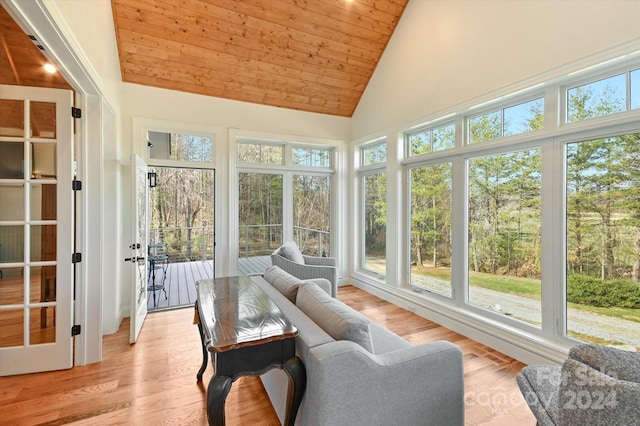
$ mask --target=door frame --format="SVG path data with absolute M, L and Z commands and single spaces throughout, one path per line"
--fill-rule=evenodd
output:
M 103 150 L 105 146 L 102 132 L 105 118 L 115 117 L 114 103 L 102 91 L 91 65 L 84 65 L 89 62 L 81 47 L 57 9 L 47 7 L 43 0 L 24 1 L 18 0 L 0 0 L 7 11 L 26 33 L 34 35 L 45 48 L 43 52 L 57 67 L 59 71 L 75 91 L 75 106 L 83 110 L 82 118 L 76 119 L 75 144 L 77 179 L 82 181 L 84 189 L 77 194 L 76 216 L 77 236 L 76 251 L 83 253 L 82 262 L 76 265 L 75 323 L 81 326 L 81 333 L 75 337 L 74 365 L 83 365 L 100 361 L 102 357 L 103 312 L 103 270 L 110 271 L 109 283 L 120 278 L 120 264 L 115 261 L 121 257 L 119 253 L 113 256 L 111 264 L 102 264 L 102 242 L 106 239 L 119 238 L 110 231 L 105 233 L 103 222 Z M 121 320 L 122 313 L 118 311 L 117 323 Z M 120 310 L 116 304 L 112 309 Z

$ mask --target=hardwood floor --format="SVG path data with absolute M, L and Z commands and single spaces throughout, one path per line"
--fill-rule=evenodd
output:
M 124 321 L 117 333 L 104 337 L 103 362 L 61 371 L 0 378 L 0 425 L 59 425 L 64 424 L 87 425 L 206 425 L 205 390 L 212 373 L 210 365 L 205 374 L 203 384 L 197 384 L 195 376 L 202 359 L 197 327 L 192 324 L 193 308 L 149 314 L 136 345 L 129 345 L 128 321 Z M 445 339 L 459 345 L 464 352 L 465 381 L 466 425 L 534 426 L 535 422 L 519 391 L 514 377 L 524 365 L 500 353 L 354 287 L 340 287 L 339 298 L 373 320 L 389 328 L 414 344 Z M 245 376 L 232 385 L 226 404 L 227 425 L 277 425 L 278 421 L 259 379 Z

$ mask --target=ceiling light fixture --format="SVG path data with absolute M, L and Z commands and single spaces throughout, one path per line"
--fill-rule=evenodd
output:
M 44 68 L 47 73 L 54 74 L 56 71 L 56 67 L 53 65 L 49 63 L 48 63 L 44 65 Z

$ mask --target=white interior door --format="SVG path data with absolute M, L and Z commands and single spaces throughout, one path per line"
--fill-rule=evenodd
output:
M 72 181 L 73 177 L 73 123 L 71 115 L 73 92 L 66 90 L 0 85 L 0 375 L 29 373 L 69 368 L 73 365 L 72 338 L 71 333 L 73 314 L 73 272 L 71 259 L 74 245 Z
M 133 218 L 132 219 L 133 229 L 132 242 L 130 246 L 132 257 L 125 259 L 132 263 L 132 284 L 130 330 L 130 342 L 135 344 L 147 314 L 147 254 L 148 232 L 148 202 L 149 198 L 148 185 L 148 165 L 137 155 L 134 162 L 132 160 L 132 181 L 134 185 L 132 205 Z

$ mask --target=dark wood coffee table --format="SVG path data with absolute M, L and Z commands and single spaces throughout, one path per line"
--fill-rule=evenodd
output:
M 250 279 L 250 277 L 241 276 L 204 280 L 198 282 L 196 309 L 203 353 L 203 362 L 196 379 L 202 382 L 202 376 L 207 366 L 209 352 L 211 356 L 214 374 L 207 388 L 207 412 L 209 425 L 225 425 L 224 404 L 233 381 L 243 375 L 260 375 L 273 368 L 281 368 L 288 374 L 290 381 L 287 396 L 287 409 L 285 417 L 285 425 L 293 425 L 306 385 L 306 371 L 301 361 L 295 354 L 295 338 L 298 332 L 266 293 Z

